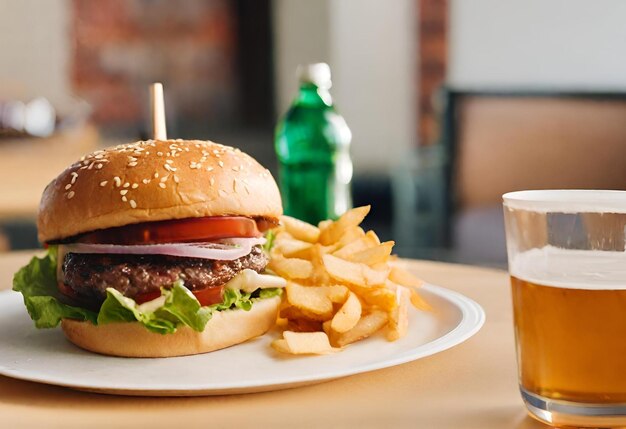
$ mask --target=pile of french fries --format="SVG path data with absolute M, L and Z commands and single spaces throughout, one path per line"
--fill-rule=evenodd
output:
M 429 310 L 430 306 L 421 298 L 417 291 L 422 284 L 420 279 L 393 263 L 395 257 L 391 255 L 394 241 L 382 242 L 373 231 L 365 231 L 359 226 L 370 210 L 370 205 L 352 209 L 335 221 L 322 221 L 317 227 L 285 215 L 281 219 L 281 226 L 277 229 L 268 268 L 287 280 L 286 293 L 281 307 L 279 325 L 284 328 L 283 337 L 272 342 L 272 347 L 279 352 L 294 354 L 324 354 L 337 351 L 349 344 L 368 337 L 379 331 L 385 332 L 387 340 L 394 341 L 404 336 L 408 329 L 408 310 L 410 303 L 420 310 Z

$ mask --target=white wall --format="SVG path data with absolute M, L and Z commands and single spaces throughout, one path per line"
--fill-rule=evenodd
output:
M 450 7 L 449 81 L 452 85 L 466 88 L 521 87 L 552 87 L 586 89 L 626 89 L 626 2 L 619 0 L 526 0 L 522 1 L 500 0 L 452 0 Z
M 415 141 L 417 117 L 416 108 L 416 27 L 417 17 L 413 0 L 324 0 L 318 1 L 294 0 L 281 0 L 274 3 L 275 28 L 276 88 L 278 113 L 283 114 L 294 96 L 297 86 L 295 71 L 296 64 L 324 60 L 330 64 L 333 76 L 332 94 L 339 111 L 345 118 L 353 133 L 352 156 L 356 173 L 387 172 L 397 164 L 398 159 Z
M 34 95 L 43 95 L 55 98 L 67 95 L 70 87 L 68 67 L 70 50 L 69 27 L 69 0 L 0 0 L 0 96 L 14 96 L 23 93 L 28 97 Z
M 329 37 L 328 0 L 274 0 L 273 7 L 274 44 L 275 54 L 274 61 L 276 85 L 276 104 L 278 112 L 282 113 L 287 109 L 293 98 L 298 87 L 296 75 L 296 68 L 300 63 L 330 62 Z

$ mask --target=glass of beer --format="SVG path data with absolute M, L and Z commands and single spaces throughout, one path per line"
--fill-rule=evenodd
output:
M 509 269 L 511 281 L 520 391 L 531 416 L 551 425 L 583 427 L 609 427 L 626 426 L 626 191 L 566 190 L 514 191 L 503 196 Z

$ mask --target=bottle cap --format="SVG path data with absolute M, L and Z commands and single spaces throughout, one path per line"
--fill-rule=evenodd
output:
M 302 65 L 298 66 L 297 73 L 300 83 L 311 83 L 321 88 L 327 89 L 332 86 L 331 77 L 331 73 L 329 65 L 326 63 L 314 63 L 312 64 Z

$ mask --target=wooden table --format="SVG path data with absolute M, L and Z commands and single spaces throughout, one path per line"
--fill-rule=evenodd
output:
M 266 393 L 213 397 L 175 398 L 149 398 L 112 396 L 84 393 L 67 389 L 0 377 L 0 427 L 116 428 L 120 427 L 151 428 L 266 427 L 306 428 L 321 427 L 364 428 L 375 427 L 398 428 L 511 429 L 546 428 L 527 416 L 517 389 L 516 371 L 509 286 L 507 274 L 501 271 L 442 263 L 410 261 L 409 267 L 427 281 L 458 291 L 472 298 L 482 305 L 487 315 L 486 324 L 476 336 L 452 349 L 430 357 L 395 367 L 306 387 Z M 13 272 L 31 257 L 29 253 L 11 253 L 0 256 L 0 289 L 9 288 Z M 254 357 L 250 356 L 250 365 L 254 365 Z

